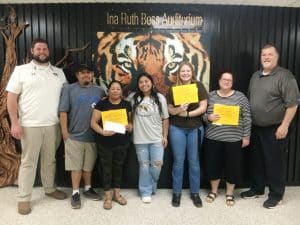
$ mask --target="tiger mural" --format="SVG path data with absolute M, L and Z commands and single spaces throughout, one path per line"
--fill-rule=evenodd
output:
M 155 86 L 161 93 L 166 94 L 169 86 L 176 81 L 176 72 L 181 62 L 188 61 L 193 64 L 196 74 L 198 80 L 202 81 L 206 88 L 209 89 L 209 79 L 210 63 L 208 55 L 201 42 L 201 34 L 197 33 L 174 33 L 152 32 L 97 32 L 97 37 L 99 41 L 97 50 L 94 56 L 94 61 L 96 69 L 96 75 L 101 84 L 106 84 L 115 79 L 121 82 L 124 86 L 127 93 L 135 88 L 136 80 L 137 76 L 142 72 L 146 72 L 153 76 Z

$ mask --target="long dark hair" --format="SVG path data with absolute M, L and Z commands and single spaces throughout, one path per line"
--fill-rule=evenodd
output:
M 159 100 L 158 94 L 159 92 L 155 89 L 154 84 L 154 82 L 152 76 L 145 72 L 143 73 L 142 73 L 138 76 L 136 86 L 136 91 L 133 97 L 134 101 L 133 110 L 135 111 L 139 104 L 143 101 L 144 97 L 145 97 L 143 92 L 140 89 L 138 83 L 139 85 L 139 80 L 143 77 L 145 77 L 151 81 L 152 85 L 152 87 L 150 93 L 150 98 L 152 98 L 159 109 L 159 113 L 162 114 L 162 108 L 161 103 Z

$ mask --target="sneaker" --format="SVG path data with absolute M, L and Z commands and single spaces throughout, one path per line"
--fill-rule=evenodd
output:
M 22 202 L 18 202 L 18 213 L 23 214 L 21 215 L 26 215 L 30 213 L 31 212 L 30 203 L 29 201 L 26 201 Z
M 95 201 L 97 201 L 101 200 L 101 196 L 95 192 L 96 191 L 92 188 L 87 189 L 89 190 L 83 192 L 83 194 L 85 197 Z
M 248 199 L 263 197 L 264 195 L 264 193 L 260 193 L 255 191 L 251 189 L 250 190 L 243 192 L 240 194 L 241 198 Z
M 142 202 L 145 203 L 151 203 L 151 197 L 149 196 L 145 196 L 143 197 L 142 198 Z
M 64 192 L 59 190 L 55 190 L 55 191 L 50 193 L 46 193 L 44 194 L 55 199 L 59 200 L 63 200 L 67 198 L 67 196 Z
M 271 199 L 273 198 L 269 198 L 263 203 L 263 207 L 270 209 L 272 209 L 276 207 L 278 205 L 282 203 L 282 202 L 281 200 Z
M 198 208 L 202 207 L 202 201 L 198 193 L 191 193 L 191 196 L 190 196 L 192 200 L 194 205 Z
M 175 207 L 179 207 L 180 206 L 181 194 L 182 193 L 173 193 L 172 200 L 172 206 Z
M 71 205 L 73 209 L 79 209 L 81 206 L 80 194 L 78 192 L 74 194 L 71 196 Z

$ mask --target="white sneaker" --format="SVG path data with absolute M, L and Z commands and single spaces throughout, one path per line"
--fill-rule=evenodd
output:
M 142 197 L 143 204 L 144 203 L 151 203 L 151 197 L 149 196 L 146 196 Z

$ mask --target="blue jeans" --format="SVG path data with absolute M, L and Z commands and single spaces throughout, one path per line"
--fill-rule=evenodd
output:
M 163 160 L 164 149 L 161 141 L 157 143 L 141 144 L 135 144 L 136 152 L 139 163 L 139 191 L 141 196 L 143 197 L 147 196 L 151 196 L 151 194 L 156 192 L 157 184 L 159 177 Z
M 190 191 L 192 193 L 198 193 L 200 188 L 200 165 L 198 147 L 198 142 L 200 145 L 202 140 L 203 134 L 203 127 L 198 128 L 188 129 L 181 128 L 171 125 L 170 124 L 169 131 L 169 136 L 173 157 L 172 177 L 173 181 L 173 193 L 181 193 L 183 180 L 184 166 L 185 157 L 187 156 L 188 162 L 188 168 Z M 200 135 L 198 137 L 198 131 Z

